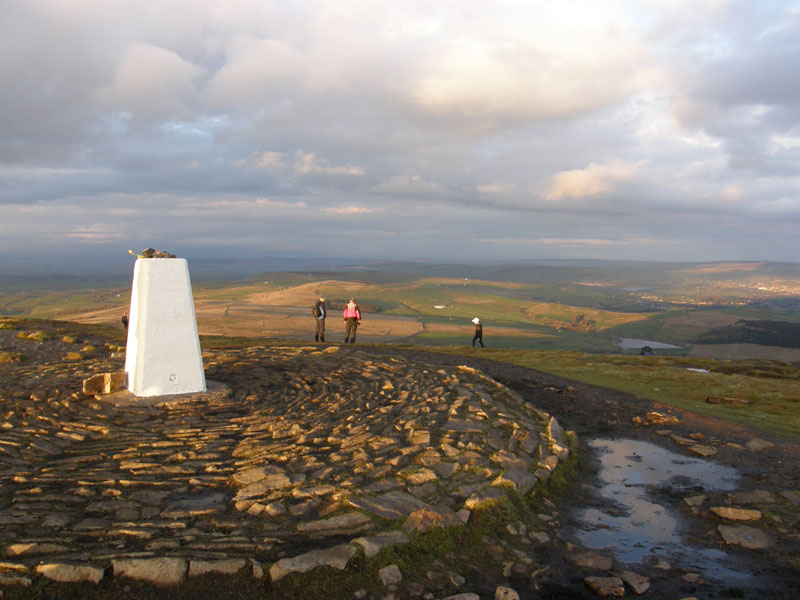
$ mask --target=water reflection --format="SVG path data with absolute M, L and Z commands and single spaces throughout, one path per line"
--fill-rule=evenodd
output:
M 723 556 L 713 555 L 704 550 L 685 547 L 681 544 L 679 523 L 676 515 L 655 500 L 652 492 L 665 489 L 678 491 L 685 495 L 710 491 L 726 491 L 735 489 L 738 475 L 735 469 L 709 461 L 684 457 L 649 443 L 640 441 L 598 439 L 589 443 L 597 452 L 601 465 L 599 475 L 601 482 L 600 495 L 615 502 L 612 510 L 586 508 L 578 516 L 584 527 L 576 534 L 586 547 L 610 549 L 619 561 L 638 564 L 648 554 L 660 555 L 677 552 L 681 553 L 686 561 L 703 570 L 719 575 L 724 568 L 715 561 Z M 725 573 L 730 577 L 737 574 Z

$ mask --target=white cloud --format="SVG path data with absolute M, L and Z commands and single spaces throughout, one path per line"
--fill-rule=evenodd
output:
M 325 208 L 322 212 L 335 215 L 354 215 L 371 214 L 376 212 L 376 210 L 367 207 L 349 204 L 351 205 L 342 205 Z
M 629 245 L 631 242 L 627 240 L 616 240 L 589 238 L 537 238 L 533 241 L 546 245 L 571 246 L 610 246 Z
M 447 188 L 439 183 L 425 180 L 420 175 L 399 175 L 387 178 L 372 187 L 371 191 L 377 194 L 398 197 L 424 197 L 429 198 L 438 197 L 445 193 Z
M 98 243 L 106 243 L 121 240 L 125 237 L 117 224 L 107 223 L 95 223 L 90 225 L 77 226 L 73 230 L 62 233 L 56 233 L 54 237 L 70 240 L 79 240 L 83 242 Z
M 312 175 L 316 174 L 329 175 L 361 176 L 365 175 L 364 168 L 354 165 L 331 165 L 326 159 L 318 158 L 314 152 L 305 152 L 298 150 L 291 157 L 287 153 L 272 151 L 254 152 L 244 158 L 236 160 L 232 164 L 236 167 L 248 166 L 258 168 L 281 170 L 289 170 L 300 175 Z
M 546 200 L 555 200 L 566 197 L 573 198 L 596 196 L 612 192 L 618 182 L 630 180 L 640 171 L 647 161 L 643 160 L 635 163 L 629 163 L 619 160 L 615 160 L 605 164 L 590 163 L 587 168 L 563 171 L 555 174 L 552 179 L 552 184 L 545 194 Z
M 725 0 L 591 1 L 550 2 L 453 0 L 432 3 L 351 0 L 154 2 L 32 0 L 6 3 L 0 26 L 0 77 L 5 95 L 0 107 L 0 225 L 5 249 L 51 244 L 55 233 L 75 234 L 58 242 L 76 247 L 109 231 L 86 224 L 116 224 L 128 247 L 144 232 L 166 241 L 211 239 L 249 252 L 290 249 L 325 253 L 331 245 L 348 247 L 351 233 L 338 226 L 344 218 L 369 219 L 370 228 L 360 232 L 359 249 L 395 256 L 407 252 L 483 257 L 486 251 L 515 257 L 540 252 L 674 258 L 646 239 L 671 239 L 689 254 L 764 252 L 795 260 L 800 191 L 800 98 L 799 94 L 800 14 L 792 3 Z M 715 240 L 685 224 L 706 221 L 714 217 Z M 503 231 L 508 242 L 486 240 L 485 231 Z
M 131 112 L 137 115 L 145 115 L 168 119 L 188 116 L 191 112 L 190 102 L 195 95 L 195 89 L 202 74 L 201 68 L 182 58 L 174 52 L 164 48 L 142 43 L 133 43 L 127 47 L 118 64 L 111 85 L 97 90 L 95 98 L 99 108 L 113 112 Z

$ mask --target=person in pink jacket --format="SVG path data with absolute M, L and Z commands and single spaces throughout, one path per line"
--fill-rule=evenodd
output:
M 345 339 L 345 343 L 355 343 L 357 326 L 361 324 L 361 315 L 360 310 L 353 297 L 349 301 L 343 312 L 343 317 L 345 324 L 345 331 L 346 335 Z

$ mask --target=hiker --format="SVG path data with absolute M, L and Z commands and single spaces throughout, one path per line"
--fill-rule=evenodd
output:
M 318 301 L 313 306 L 312 312 L 315 319 L 315 333 L 314 337 L 316 342 L 325 342 L 324 333 L 325 335 L 325 321 L 327 314 L 325 303 L 325 297 L 320 295 Z
M 345 333 L 346 335 L 344 343 L 355 343 L 357 326 L 361 324 L 361 315 L 360 310 L 353 297 L 349 301 L 343 312 L 343 318 L 345 322 Z
M 124 328 L 126 330 L 128 329 L 129 321 L 128 317 L 126 313 L 125 312 L 122 316 L 121 320 Z
M 482 340 L 482 325 L 479 318 L 475 317 L 472 321 L 475 325 L 475 332 L 474 336 L 472 340 L 472 346 L 474 347 L 477 340 L 481 347 L 485 347 Z

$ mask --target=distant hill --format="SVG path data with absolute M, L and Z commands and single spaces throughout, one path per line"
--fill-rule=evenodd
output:
M 247 335 L 300 338 L 308 336 L 310 307 L 320 294 L 326 294 L 333 317 L 347 298 L 355 297 L 367 315 L 362 329 L 365 340 L 398 343 L 441 345 L 470 343 L 474 316 L 485 322 L 485 340 L 494 347 L 619 353 L 616 338 L 626 337 L 681 346 L 681 353 L 692 352 L 692 345 L 704 345 L 707 353 L 738 344 L 769 355 L 777 348 L 800 349 L 799 337 L 787 323 L 800 324 L 800 264 L 757 262 L 682 263 L 584 260 L 554 260 L 444 264 L 422 261 L 353 261 L 338 258 L 302 259 L 275 257 L 245 259 L 189 257 L 196 313 L 202 334 L 226 336 Z M 18 260 L 0 264 L 0 315 L 114 324 L 129 307 L 133 258 L 115 256 L 93 267 L 91 262 L 67 261 L 54 266 Z M 328 323 L 335 332 L 340 319 Z
M 740 320 L 731 325 L 715 328 L 698 337 L 696 341 L 699 344 L 731 344 L 735 343 L 756 344 L 766 346 L 774 346 L 786 348 L 800 348 L 800 323 L 792 323 L 781 321 L 755 320 Z

